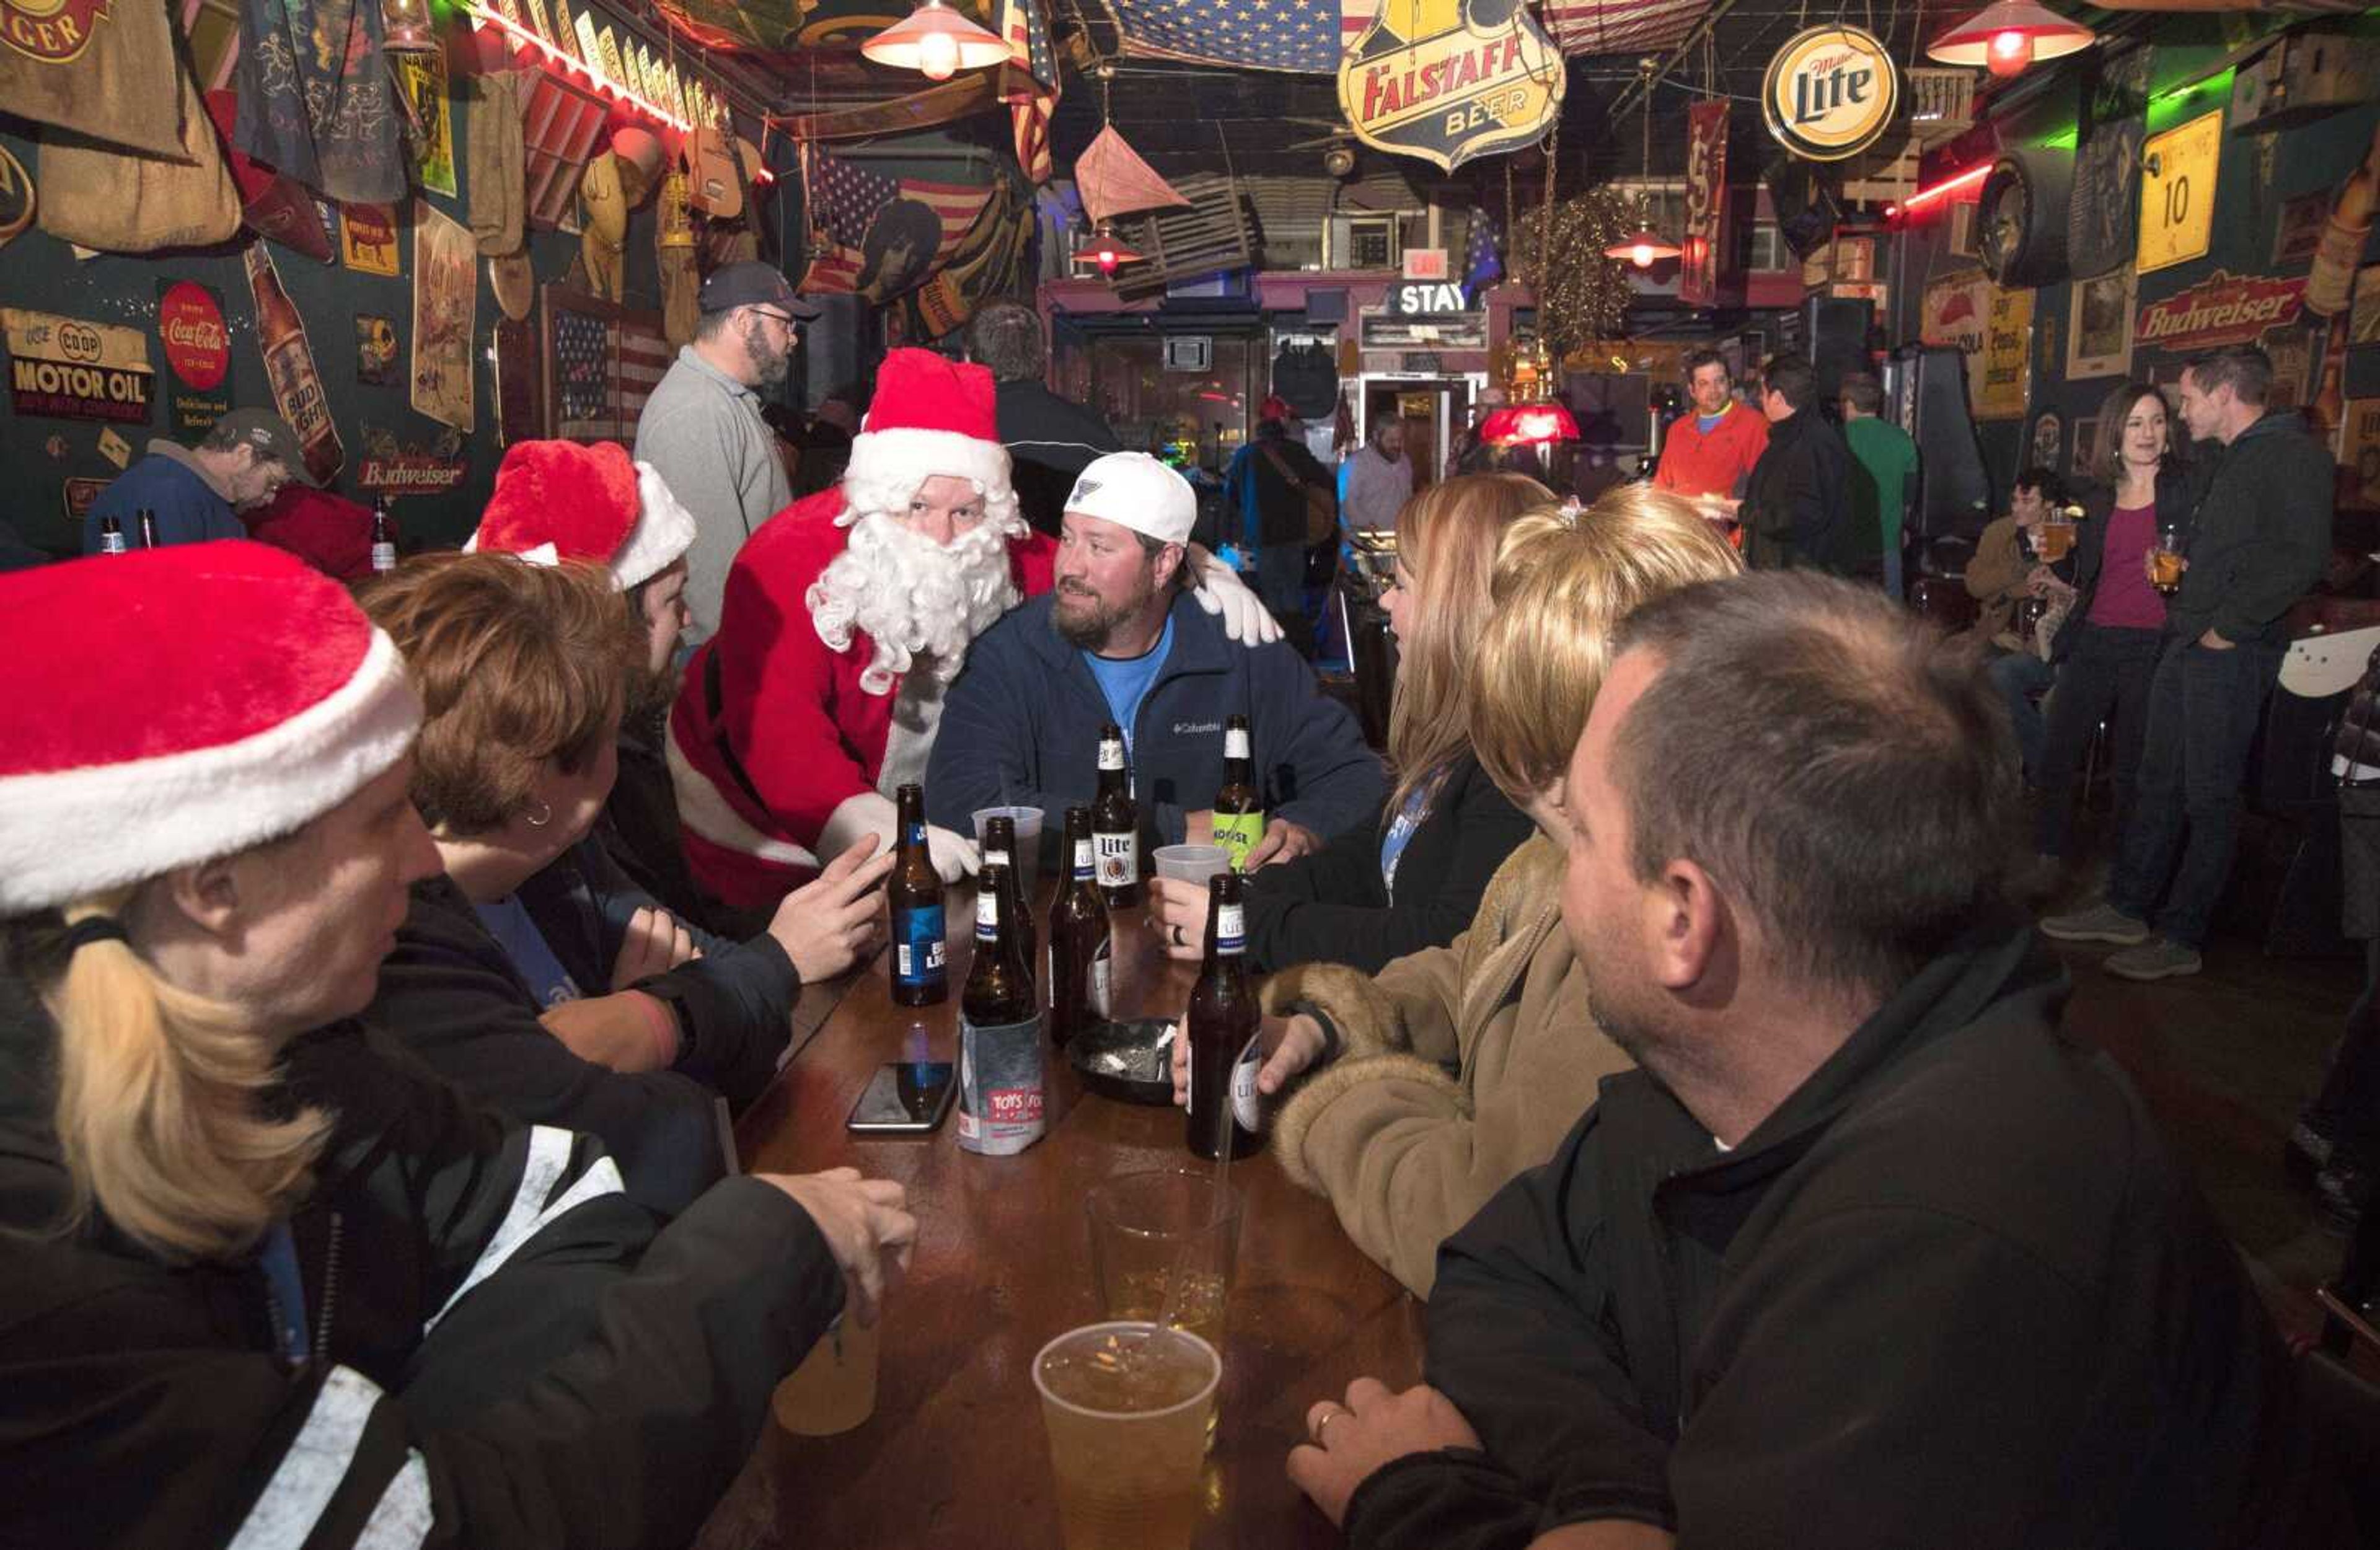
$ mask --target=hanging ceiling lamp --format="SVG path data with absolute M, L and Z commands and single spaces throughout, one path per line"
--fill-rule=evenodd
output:
M 2049 60 L 2078 52 L 2095 43 L 2096 35 L 2088 28 L 2029 0 L 1997 0 L 1991 5 L 1935 39 L 1927 47 L 1927 57 L 1940 64 L 1962 67 L 1984 67 L 1995 77 L 2005 79 L 2016 76 L 2035 60 Z
M 1095 264 L 1103 276 L 1111 276 L 1121 264 L 1143 261 L 1144 256 L 1115 236 L 1109 223 L 1103 221 L 1073 252 L 1075 260 Z
M 861 46 L 862 56 L 880 64 L 917 70 L 929 79 L 945 80 L 958 70 L 981 68 L 1002 64 L 1010 57 L 1009 45 L 1002 38 L 967 18 L 941 0 L 923 0 L 907 18 L 868 38 Z
M 384 31 L 382 51 L 391 54 L 426 54 L 438 53 L 442 48 L 429 0 L 381 0 Z
M 1649 212 L 1650 188 L 1640 199 L 1640 220 L 1634 230 L 1616 239 L 1603 250 L 1606 258 L 1631 262 L 1638 269 L 1647 269 L 1658 260 L 1680 257 L 1682 248 L 1654 229 Z M 1642 126 L 1640 176 L 1649 184 L 1649 123 L 1654 79 L 1659 67 L 1655 59 L 1640 59 L 1640 121 Z

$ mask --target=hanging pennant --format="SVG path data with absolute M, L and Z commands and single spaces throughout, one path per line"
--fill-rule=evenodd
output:
M 1724 225 L 1727 202 L 1726 173 L 1730 109 L 1727 100 L 1698 102 L 1689 107 L 1685 224 L 1682 236 L 1678 292 L 1681 301 L 1698 307 L 1717 303 L 1719 255 L 1725 250 Z
M 1087 220 L 1095 226 L 1123 213 L 1162 208 L 1187 207 L 1190 202 L 1144 161 L 1111 126 L 1107 124 L 1076 161 L 1075 177 Z

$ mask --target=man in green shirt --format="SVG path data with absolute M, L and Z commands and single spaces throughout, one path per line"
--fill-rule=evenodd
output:
M 1847 550 L 1865 556 L 1880 542 L 1884 589 L 1897 600 L 1904 596 L 1901 539 L 1905 512 L 1913 492 L 1919 457 L 1912 438 L 1898 426 L 1880 417 L 1883 392 L 1876 377 L 1866 373 L 1850 373 L 1841 378 L 1840 399 L 1844 436 L 1853 455 L 1856 476 L 1850 481 L 1854 537 Z

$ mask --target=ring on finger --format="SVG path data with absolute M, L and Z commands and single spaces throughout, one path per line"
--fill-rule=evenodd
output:
M 1181 925 L 1177 923 L 1172 926 L 1172 945 L 1178 948 L 1185 945 L 1185 939 Z
M 1322 1444 L 1328 1425 L 1342 1412 L 1339 1407 L 1333 1406 L 1322 1411 L 1320 1416 L 1314 1423 L 1311 1434 L 1312 1439 L 1316 1444 Z

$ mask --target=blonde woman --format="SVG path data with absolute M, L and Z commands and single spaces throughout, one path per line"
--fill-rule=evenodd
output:
M 1638 603 L 1690 583 L 1734 574 L 1740 561 L 1689 502 L 1645 486 L 1625 486 L 1585 508 L 1541 508 L 1511 525 L 1494 574 L 1494 608 L 1480 625 L 1473 669 L 1470 740 L 1483 769 L 1537 828 L 1499 869 L 1467 930 L 1448 945 L 1402 957 L 1374 975 L 1330 963 L 1305 963 L 1274 975 L 1265 987 L 1263 1093 L 1290 1092 L 1272 1126 L 1274 1152 L 1293 1180 L 1330 1198 L 1351 1238 L 1418 1296 L 1429 1295 L 1438 1245 L 1512 1176 L 1545 1160 L 1595 1097 L 1597 1084 L 1628 1060 L 1595 1026 L 1560 914 L 1562 777 L 1607 667 L 1613 630 Z
M 897 1185 L 838 1174 L 727 1179 L 664 1226 L 625 1196 L 617 1166 L 593 1140 L 553 1128 L 505 1128 L 358 1022 L 413 882 L 436 873 L 439 857 L 406 794 L 421 707 L 396 650 L 333 582 L 281 551 L 236 540 L 79 561 L 0 578 L 0 656 L 19 674 L 0 743 L 0 1493 L 8 1543 L 43 1545 L 687 1544 L 756 1440 L 772 1386 L 845 1305 L 865 1321 L 915 1230 Z
M 1468 924 L 1495 869 L 1531 831 L 1530 821 L 1484 773 L 1470 746 L 1471 660 L 1490 605 L 1489 586 L 1500 544 L 1517 517 L 1553 500 L 1545 487 L 1522 475 L 1463 476 L 1439 482 L 1408 503 L 1401 513 L 1395 584 L 1383 599 L 1401 658 L 1387 747 L 1396 783 L 1378 820 L 1345 832 L 1315 854 L 1253 872 L 1246 891 L 1246 949 L 1252 967 L 1268 970 L 1308 961 L 1332 962 L 1373 973 L 1403 954 L 1447 943 Z M 1156 878 L 1151 884 L 1151 917 L 1175 957 L 1195 962 L 1203 956 L 1208 891 L 1199 886 Z

